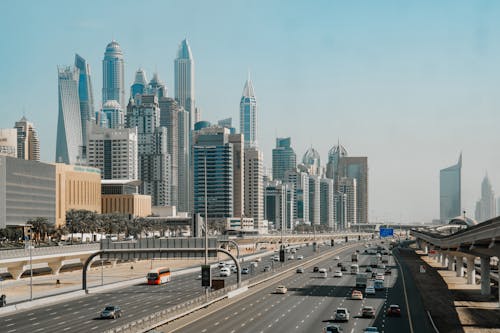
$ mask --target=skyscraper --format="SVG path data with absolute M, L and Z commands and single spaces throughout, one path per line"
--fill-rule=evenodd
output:
M 107 126 L 99 126 L 101 127 L 105 127 L 117 129 L 118 128 L 122 128 L 124 125 L 124 113 L 119 103 L 115 100 L 111 100 L 105 102 L 102 108 L 102 112 L 103 112 L 107 120 Z
M 346 177 L 356 179 L 356 224 L 365 224 L 369 222 L 368 217 L 368 170 L 367 157 L 342 157 L 339 162 L 338 172 L 339 178 Z
M 357 204 L 357 197 L 358 199 L 357 190 L 357 178 L 342 177 L 338 179 L 337 189 L 335 202 L 336 207 L 336 211 L 335 218 L 337 226 L 343 229 L 350 227 L 358 222 L 357 211 L 358 213 Z
M 320 223 L 320 178 L 317 176 L 309 174 L 309 194 L 308 192 L 309 200 L 309 217 L 311 224 L 315 225 L 319 225 Z
M 103 61 L 103 76 L 102 99 L 103 104 L 109 100 L 114 100 L 118 101 L 123 110 L 126 106 L 124 83 L 124 62 L 123 53 L 119 44 L 114 40 L 107 45 Z
M 18 147 L 17 138 L 17 128 L 0 128 L 0 156 L 6 156 L 10 157 L 17 158 L 17 151 Z
M 15 128 L 17 131 L 17 158 L 28 160 L 40 161 L 40 144 L 37 132 L 32 123 L 30 122 L 23 116 L 20 121 L 15 123 Z
M 81 158 L 80 154 L 80 150 L 83 145 L 79 92 L 79 69 L 68 66 L 66 67 L 58 68 L 58 101 L 59 105 L 56 150 L 56 162 L 71 164 L 77 164 Z
M 164 98 L 162 97 L 167 97 L 167 90 L 166 86 L 160 79 L 158 75 L 158 73 L 154 72 L 153 77 L 149 83 L 148 88 L 148 93 L 156 95 L 159 99 Z
M 302 160 L 302 163 L 305 167 L 310 175 L 313 175 L 321 177 L 323 173 L 321 165 L 320 155 L 319 154 L 314 148 L 310 147 L 305 153 Z
M 245 189 L 246 185 L 245 172 L 245 163 L 244 140 L 242 134 L 229 134 L 232 132 L 229 130 L 228 138 L 228 142 L 232 144 L 233 158 L 232 157 L 233 165 L 232 169 L 233 171 L 233 217 L 240 217 L 244 216 L 245 212 Z
M 194 124 L 200 120 L 199 115 L 195 118 L 195 97 L 194 74 L 194 61 L 190 47 L 186 38 L 179 45 L 177 56 L 174 62 L 174 75 L 175 77 L 174 96 L 180 106 L 184 108 L 190 115 L 190 130 L 194 125 Z
M 264 184 L 264 216 L 266 220 L 273 223 L 276 230 L 289 230 L 293 225 L 293 220 L 294 204 L 293 200 L 294 194 L 293 185 L 279 181 L 271 181 Z
M 320 181 L 320 224 L 326 226 L 331 230 L 334 230 L 335 226 L 334 213 L 334 183 L 332 179 L 322 178 Z
M 94 117 L 94 103 L 92 86 L 91 79 L 90 65 L 86 61 L 86 60 L 79 55 L 75 53 L 75 67 L 79 69 L 79 78 L 78 93 L 80 104 L 80 111 L 82 130 L 82 139 L 83 145 L 81 150 L 81 154 L 84 159 L 86 155 L 87 133 L 87 127 L 92 121 Z
M 442 223 L 446 223 L 453 218 L 461 215 L 461 177 L 462 157 L 461 153 L 457 164 L 456 164 L 444 169 L 440 170 L 440 219 Z
M 496 216 L 496 205 L 494 192 L 490 181 L 488 175 L 486 174 L 482 182 L 481 187 L 481 198 L 476 204 L 476 213 L 475 219 L 479 222 L 485 221 L 490 219 Z
M 301 171 L 296 168 L 296 169 L 286 171 L 284 176 L 285 180 L 284 181 L 291 184 L 294 190 L 293 195 L 294 208 L 293 209 L 293 223 L 292 230 L 296 224 L 301 223 L 310 224 L 309 207 L 309 175 L 306 173 Z
M 138 141 L 138 169 L 139 179 L 143 181 L 140 187 L 141 194 L 151 195 L 152 205 L 157 206 L 166 206 L 171 205 L 170 198 L 171 191 L 170 186 L 170 155 L 168 154 L 167 139 L 167 129 L 160 126 L 160 113 L 158 99 L 155 95 L 142 95 L 135 100 L 131 99 L 127 108 L 126 125 L 129 128 L 137 127 Z
M 340 159 L 348 156 L 348 152 L 347 151 L 339 142 L 338 144 L 334 146 L 329 150 L 328 157 L 328 161 L 326 169 L 326 177 L 334 180 L 337 181 L 338 175 L 338 167 Z
M 249 77 L 245 83 L 242 95 L 240 102 L 240 131 L 244 136 L 245 147 L 253 147 L 257 146 L 257 105 L 253 86 L 251 81 Z
M 244 160 L 245 158 L 245 173 L 244 182 L 245 196 L 244 198 L 245 202 L 244 217 L 252 217 L 254 221 L 254 229 L 260 230 L 262 227 L 262 223 L 264 219 L 264 201 L 263 194 L 264 196 L 263 180 L 263 153 L 255 147 L 245 149 Z
M 131 86 L 131 87 L 130 97 L 134 99 L 137 94 L 141 95 L 146 93 L 147 86 L 147 82 L 146 75 L 143 69 L 139 68 L 136 72 L 134 82 Z
M 291 147 L 291 137 L 285 138 L 276 138 L 276 148 L 273 149 L 272 154 L 272 172 L 274 180 L 285 180 L 285 171 L 294 170 L 296 167 L 296 155 L 294 151 Z

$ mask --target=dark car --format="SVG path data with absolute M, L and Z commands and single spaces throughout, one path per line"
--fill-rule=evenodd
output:
M 392 270 L 390 268 L 386 268 L 384 272 L 385 275 L 391 275 L 392 274 Z
M 373 271 L 371 267 L 369 266 L 367 266 L 365 270 L 365 272 L 372 272 Z
M 313 268 L 313 272 L 319 272 L 319 268 L 320 267 L 316 266 Z
M 401 315 L 401 311 L 399 305 L 391 304 L 393 305 L 390 305 L 387 311 L 387 316 L 393 316 L 400 317 Z
M 372 274 L 372 278 L 376 278 L 377 274 L 377 272 L 373 271 Z
M 337 267 L 342 267 L 343 266 L 342 262 L 338 262 L 337 265 Z
M 341 271 L 347 271 L 348 270 L 346 266 L 342 265 L 344 266 L 341 266 Z
M 343 330 L 339 325 L 333 324 L 331 324 L 323 328 L 323 333 L 339 333 L 343 332 Z
M 100 314 L 100 318 L 107 319 L 115 319 L 121 317 L 122 313 L 122 312 L 119 306 L 109 305 L 104 308 L 104 309 Z
M 371 306 L 366 306 L 362 308 L 362 317 L 367 318 L 374 318 L 375 316 L 375 309 Z

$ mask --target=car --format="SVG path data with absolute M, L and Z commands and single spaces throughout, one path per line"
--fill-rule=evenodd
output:
M 384 274 L 378 273 L 377 274 L 375 278 L 377 280 L 384 280 L 385 278 Z
M 293 255 L 289 255 L 288 258 L 288 260 L 294 260 L 294 256 Z
M 334 317 L 336 321 L 348 321 L 350 316 L 349 312 L 347 308 L 337 308 L 335 312 L 335 316 Z
M 335 256 L 334 255 L 333 260 L 340 260 L 340 258 L 337 254 L 337 256 Z
M 218 264 L 218 268 L 223 268 L 227 265 L 223 262 L 219 262 Z
M 343 332 L 343 329 L 338 325 L 332 324 L 330 324 L 323 328 L 323 333 L 339 333 Z
M 392 270 L 390 268 L 386 268 L 384 272 L 385 275 L 391 275 L 392 274 Z
M 276 288 L 275 293 L 278 294 L 286 294 L 287 292 L 287 288 L 283 285 L 278 285 Z
M 372 278 L 375 279 L 377 275 L 377 272 L 373 271 L 371 275 Z
M 303 260 L 304 256 L 303 258 L 303 255 L 298 255 L 297 258 L 297 260 Z
M 365 272 L 372 272 L 373 271 L 371 267 L 369 266 L 368 265 L 365 269 Z
M 351 295 L 351 299 L 362 300 L 363 300 L 363 295 L 361 291 L 357 290 L 353 290 L 352 294 Z
M 231 265 L 230 268 L 231 273 L 237 273 L 237 267 L 235 265 Z
M 241 273 L 242 274 L 249 274 L 250 272 L 249 268 L 245 267 L 246 268 L 242 268 Z
M 365 289 L 365 295 L 375 295 L 376 293 L 376 291 L 374 287 L 372 286 L 367 286 Z
M 320 267 L 316 266 L 313 268 L 313 272 L 319 272 L 319 268 Z
M 202 279 L 202 275 L 200 274 L 198 274 L 196 278 L 196 280 L 201 280 Z
M 256 262 L 261 262 L 262 258 L 260 257 L 256 258 L 253 260 Z
M 263 271 L 265 272 L 269 272 L 271 269 L 272 268 L 268 265 L 266 265 L 265 267 L 264 265 Z
M 220 277 L 229 277 L 231 274 L 231 272 L 229 268 L 225 267 L 220 269 Z
M 276 256 L 273 256 L 272 260 L 277 261 L 281 260 L 280 259 L 279 255 L 274 255 Z
M 395 304 L 391 304 L 387 310 L 387 316 L 393 316 L 400 317 L 401 315 L 401 311 L 399 305 Z
M 115 319 L 121 317 L 122 313 L 120 307 L 112 305 L 109 305 L 105 307 L 100 314 L 100 318 L 107 319 Z
M 249 263 L 251 264 L 250 265 L 254 267 L 255 268 L 259 267 L 258 266 L 258 262 L 257 261 L 253 261 Z
M 337 277 L 341 278 L 343 276 L 342 271 L 338 270 L 336 270 L 333 275 L 334 278 L 338 278 Z
M 362 332 L 365 333 L 379 333 L 379 331 L 377 327 L 369 326 L 371 327 L 364 328 L 366 329 Z
M 342 262 L 338 262 L 337 265 L 337 267 L 342 267 L 343 266 Z
M 304 269 L 302 267 L 298 267 L 296 270 L 296 273 L 304 273 Z
M 341 271 L 344 271 L 342 272 L 347 271 L 348 271 L 347 267 L 343 265 L 342 267 L 341 265 Z
M 371 306 L 366 306 L 362 308 L 362 317 L 367 318 L 374 318 L 375 316 L 375 309 Z

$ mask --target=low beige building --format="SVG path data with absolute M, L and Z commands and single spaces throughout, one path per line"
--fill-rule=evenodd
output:
M 133 194 L 113 194 L 109 195 L 103 194 L 102 197 L 102 213 L 106 214 L 113 213 L 118 213 L 132 216 L 133 217 L 145 217 L 151 215 L 151 196 L 147 195 Z

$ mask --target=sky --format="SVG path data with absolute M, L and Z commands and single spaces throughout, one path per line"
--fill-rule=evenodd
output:
M 317 149 L 326 165 L 328 150 L 340 140 L 351 156 L 367 156 L 369 165 L 369 220 L 375 222 L 428 222 L 439 217 L 439 170 L 456 163 L 461 151 L 463 155 L 462 182 L 462 204 L 468 216 L 473 216 L 475 204 L 480 195 L 480 184 L 487 171 L 494 189 L 500 193 L 500 130 L 500 1 L 385 1 L 280 1 L 276 0 L 230 1 L 55 1 L 0 1 L 0 46 L 0 128 L 12 127 L 24 114 L 39 129 L 42 161 L 54 162 L 58 108 L 57 87 L 57 66 L 73 64 L 75 52 L 86 58 L 91 67 L 96 108 L 101 106 L 102 61 L 106 45 L 113 39 L 119 42 L 124 53 L 126 90 L 128 94 L 136 69 L 145 68 L 148 80 L 156 70 L 173 97 L 173 62 L 181 39 L 188 38 L 195 59 L 196 103 L 202 113 L 202 119 L 213 122 L 232 116 L 235 127 L 239 128 L 239 102 L 249 70 L 254 85 L 258 106 L 258 137 L 267 167 L 271 168 L 271 157 L 276 137 L 290 137 L 299 161 L 308 147 Z

